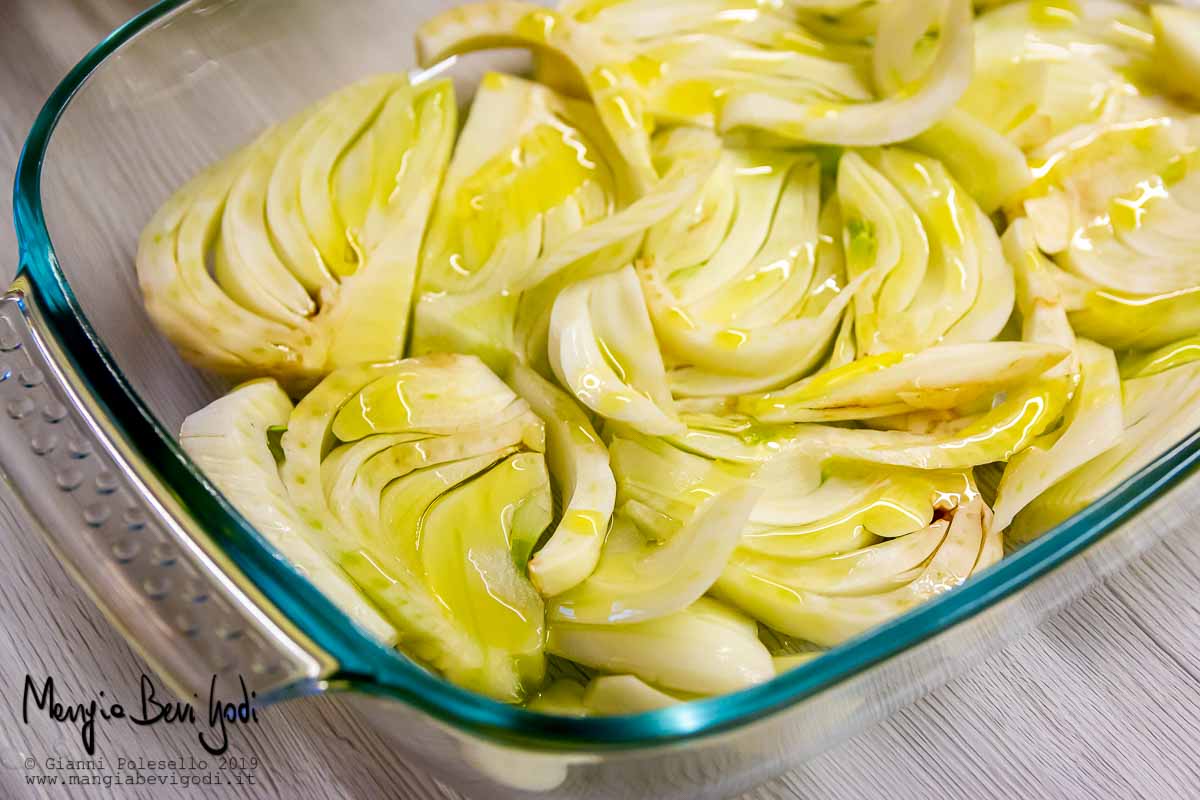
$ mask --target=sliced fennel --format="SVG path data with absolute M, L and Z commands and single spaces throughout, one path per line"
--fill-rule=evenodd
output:
M 602 675 L 594 678 L 585 686 L 573 680 L 565 679 L 557 680 L 528 702 L 526 707 L 539 712 L 564 716 L 581 716 L 630 715 L 676 705 L 689 699 L 686 693 L 679 692 L 671 694 L 652 686 L 634 675 Z
M 740 542 L 740 552 L 773 559 L 816 559 L 850 552 L 927 527 L 933 522 L 936 510 L 950 510 L 970 500 L 976 494 L 969 474 L 962 472 L 908 469 L 859 464 L 854 462 L 831 462 L 820 485 L 808 493 L 782 492 L 773 497 L 770 492 L 755 506 Z
M 319 101 L 195 177 L 157 212 L 139 242 L 138 273 L 151 317 L 195 364 L 248 382 L 186 420 L 182 446 L 247 520 L 357 624 L 463 687 L 560 717 L 641 713 L 761 683 L 960 584 L 1018 545 L 1060 523 L 1200 427 L 1200 113 L 1200 13 L 1118 0 L 1003 2 L 956 0 L 563 0 L 556 12 L 521 0 L 486 0 L 437 15 L 416 35 L 423 75 L 371 77 Z M 451 83 L 437 78 L 458 54 L 513 45 L 533 53 L 532 79 L 485 74 L 460 133 Z
M 594 678 L 587 687 L 583 696 L 583 702 L 591 714 L 600 715 L 623 715 L 640 713 L 679 704 L 684 699 L 653 687 L 634 675 L 608 675 Z
M 1000 558 L 1003 549 L 997 545 L 998 533 L 985 531 L 988 512 L 981 499 L 976 498 L 956 508 L 948 528 L 944 521 L 879 546 L 889 548 L 881 557 L 878 550 L 847 554 L 845 561 L 827 560 L 818 564 L 800 562 L 790 568 L 786 562 L 739 561 L 735 556 L 714 588 L 718 596 L 779 631 L 829 648 L 857 635 L 938 594 L 950 590 Z M 936 551 L 926 564 L 905 568 L 934 538 Z M 852 569 L 855 562 L 863 564 L 868 573 L 839 581 L 837 573 Z M 860 592 L 840 595 L 825 593 L 818 589 L 831 587 Z M 904 540 L 914 537 L 911 549 Z M 764 562 L 770 570 L 759 571 Z
M 416 34 L 418 60 L 422 66 L 429 67 L 447 58 L 476 50 L 500 47 L 524 47 L 548 51 L 556 57 L 556 63 L 569 64 L 589 92 L 597 113 L 631 171 L 640 191 L 647 189 L 657 177 L 650 155 L 647 134 L 650 122 L 632 72 L 621 68 L 619 53 L 593 30 L 562 15 L 535 4 L 513 0 L 489 0 L 452 9 L 424 23 Z
M 1059 285 L 1055 278 L 1056 268 L 1041 252 L 1036 244 L 1031 226 L 1027 219 L 1014 220 L 1002 238 L 1003 251 L 1014 271 L 1016 282 L 1016 300 L 1022 324 L 1022 338 L 1026 341 L 1057 345 L 1069 349 L 1074 348 L 1076 338 L 1069 321 L 1066 303 Z M 1070 371 L 1073 365 L 1064 362 L 1056 369 Z
M 1009 533 L 1015 541 L 1027 541 L 1043 533 L 1098 499 L 1200 426 L 1200 363 L 1190 362 L 1172 369 L 1126 380 L 1122 384 L 1124 429 L 1117 444 L 1069 474 L 1030 503 L 1014 519 Z
M 994 523 L 1000 530 L 1007 528 L 1019 510 L 1060 479 L 1116 444 L 1122 434 L 1121 387 L 1116 360 L 1111 350 L 1088 340 L 1080 339 L 1076 345 L 1076 354 L 1080 364 L 1080 383 L 1065 411 L 1063 421 L 1059 429 L 1036 440 L 1026 449 L 1015 455 L 1007 464 L 998 487 L 994 510 Z
M 1017 145 L 998 131 L 961 109 L 953 109 L 938 123 L 907 143 L 909 147 L 939 160 L 945 164 L 951 173 L 986 213 L 991 213 L 1012 199 L 1033 182 L 1034 178 L 1024 154 Z
M 684 428 L 676 417 L 662 357 L 655 343 L 653 330 L 632 266 L 619 271 L 584 280 L 563 290 L 555 301 L 551 316 L 548 342 L 550 363 L 557 378 L 580 402 L 605 418 L 621 422 L 650 435 L 677 433 Z
M 539 684 L 545 670 L 542 652 L 545 635 L 542 600 L 523 574 L 521 549 L 526 555 L 550 521 L 550 497 L 548 480 L 541 454 L 524 453 L 511 456 L 466 484 L 452 490 L 430 505 L 419 532 L 421 562 L 431 590 L 485 649 L 486 659 L 479 679 L 499 697 L 519 697 L 524 686 Z M 510 669 L 515 672 L 515 683 L 507 674 Z
M 720 113 L 720 126 L 723 132 L 746 126 L 764 130 L 787 139 L 857 146 L 888 144 L 911 138 L 932 126 L 957 102 L 967 88 L 971 73 L 973 37 L 970 0 L 931 0 L 924 2 L 898 0 L 881 5 L 870 66 L 875 87 L 881 96 L 866 102 L 791 99 L 784 93 L 751 92 L 731 93 Z
M 728 569 L 750 572 L 766 580 L 830 596 L 859 596 L 883 592 L 907 583 L 913 578 L 913 571 L 919 569 L 935 552 L 945 536 L 947 525 L 946 521 L 937 521 L 928 526 L 888 540 L 849 552 L 795 561 L 762 556 L 756 553 L 740 551 L 729 561 Z
M 709 419 L 688 416 L 688 433 L 674 439 L 682 446 L 705 456 L 735 461 L 754 462 L 774 457 L 780 453 L 802 454 L 813 458 L 842 458 L 886 465 L 924 469 L 960 469 L 1008 459 L 1026 447 L 1060 417 L 1070 397 L 1072 377 L 1048 375 L 1015 388 L 986 413 L 963 418 L 962 424 L 926 433 L 839 427 L 818 424 L 728 425 Z
M 900 413 L 913 409 L 947 409 L 964 405 L 1034 378 L 1066 359 L 1070 352 L 1054 345 L 1018 342 L 991 342 L 975 344 L 935 346 L 906 357 L 896 352 L 860 359 L 837 369 L 830 370 L 776 392 L 738 398 L 738 409 L 765 422 L 788 422 L 862 418 Z
M 716 125 L 724 97 L 757 93 L 773 94 L 798 100 L 864 102 L 873 98 L 872 88 L 864 73 L 870 50 L 862 45 L 841 46 L 822 41 L 809 24 L 816 16 L 799 7 L 761 5 L 751 8 L 734 0 L 570 0 L 561 6 L 564 14 L 601 36 L 621 56 L 619 69 L 629 73 L 646 106 L 656 119 L 671 124 Z M 549 70 L 542 69 L 539 74 L 549 77 Z
M 999 531 L 1007 528 L 1017 513 L 1041 493 L 1074 470 L 1115 445 L 1122 434 L 1121 387 L 1115 355 L 1108 348 L 1085 339 L 1076 340 L 1068 322 L 1062 299 L 1047 262 L 1034 244 L 1031 229 L 1025 220 L 1017 220 L 1004 236 L 1005 251 L 1018 276 L 1018 303 L 1023 319 L 1023 337 L 1028 340 L 1071 344 L 1075 357 L 1055 368 L 1055 373 L 1072 374 L 1078 370 L 1079 381 L 1058 429 L 1044 435 L 1005 464 L 996 492 L 993 524 Z
M 502 369 L 513 354 L 537 367 L 544 366 L 549 310 L 564 285 L 622 268 L 633 258 L 646 227 L 674 212 L 702 183 L 719 145 L 709 132 L 682 130 L 667 135 L 679 160 L 644 194 L 591 105 L 562 96 L 543 86 L 493 72 L 484 78 L 448 170 L 423 248 L 412 344 L 413 353 L 453 351 L 477 354 L 495 369 Z
M 855 297 L 855 331 L 859 357 L 892 351 L 913 352 L 938 343 L 980 342 L 996 338 L 1009 318 L 1014 304 L 1014 280 L 991 222 L 940 162 L 898 147 L 844 155 L 838 173 L 838 198 L 841 205 L 848 277 L 866 279 L 864 289 Z
M 542 454 L 545 438 L 543 424 L 524 401 L 474 357 L 439 355 L 334 371 L 297 404 L 281 442 L 285 457 L 280 475 L 298 514 L 321 536 L 325 548 L 399 631 L 401 645 L 457 682 L 503 700 L 518 701 L 541 682 L 543 672 L 544 612 L 541 598 L 525 576 L 525 562 L 551 519 L 550 485 Z
M 714 496 L 730 492 L 753 476 L 752 469 L 707 458 L 686 451 L 663 439 L 641 435 L 632 430 L 620 429 L 613 434 L 610 446 L 613 473 L 617 482 L 619 508 L 649 541 L 669 542 L 692 520 L 699 507 Z
M 1132 378 L 1147 377 L 1200 359 L 1200 336 L 1194 336 L 1167 345 L 1147 353 L 1132 353 L 1121 365 L 1121 378 Z
M 1200 328 L 1200 285 L 1177 291 L 1155 295 L 1137 296 L 1083 285 L 1059 272 L 1056 277 L 1062 289 L 1072 328 L 1078 334 L 1115 349 L 1144 349 L 1157 348 L 1191 335 Z
M 524 704 L 528 710 L 553 715 L 575 717 L 588 716 L 589 710 L 583 703 L 585 687 L 575 680 L 563 678 L 556 680 L 541 690 Z
M 1200 285 L 1175 291 L 1148 295 L 1139 295 L 1104 289 L 1083 278 L 1060 269 L 1041 254 L 1034 240 L 1031 223 L 1022 219 L 1016 221 L 1006 234 L 1006 250 L 1012 249 L 1010 259 L 1015 265 L 1019 257 L 1036 266 L 1041 294 L 1054 298 L 1052 307 L 1066 309 L 1069 325 L 1065 332 L 1060 334 L 1060 340 L 1071 339 L 1077 334 L 1118 350 L 1145 350 L 1166 346 L 1180 339 L 1191 336 L 1200 326 Z M 1055 319 L 1054 325 L 1060 329 L 1066 324 Z M 1039 314 L 1039 319 L 1050 319 L 1044 311 Z
M 806 664 L 822 654 L 821 651 L 812 651 L 814 652 L 772 656 L 775 665 L 777 674 L 781 674 L 797 668 Z
M 407 333 L 408 307 L 427 217 L 448 159 L 456 127 L 453 89 L 447 81 L 412 87 L 403 75 L 373 77 L 336 93 L 274 128 L 193 179 L 166 202 L 142 232 L 137 255 L 138 278 L 150 317 L 193 363 L 232 378 L 272 376 L 294 392 L 303 392 L 332 369 L 366 361 L 395 359 L 402 354 Z
M 613 437 L 611 451 L 620 508 L 648 540 L 674 544 L 701 503 L 745 481 L 762 490 L 742 531 L 741 547 L 767 555 L 781 557 L 815 557 L 848 551 L 924 527 L 931 522 L 936 508 L 949 509 L 975 495 L 969 476 L 961 472 L 908 469 L 848 462 L 827 462 L 823 468 L 809 459 L 775 455 L 757 467 L 731 463 L 711 454 L 701 455 L 673 443 L 623 432 Z M 643 551 L 635 545 L 629 551 L 635 556 Z
M 1154 5 L 1149 10 L 1153 23 L 1156 61 L 1159 67 L 1158 75 L 1176 91 L 1195 99 L 1200 98 L 1200 45 L 1200 12 L 1193 8 L 1164 5 Z
M 447 173 L 422 250 L 412 349 L 415 353 L 452 351 L 476 353 L 496 369 L 517 349 L 515 327 L 521 296 L 518 286 L 542 254 L 555 251 L 633 200 L 630 178 L 590 105 L 563 97 L 544 87 L 494 72 L 483 79 Z M 596 269 L 607 270 L 620 266 L 633 252 L 615 236 L 610 251 L 596 253 Z
M 548 652 L 594 668 L 616 673 L 629 673 L 662 688 L 700 694 L 718 694 L 742 689 L 768 680 L 775 675 L 770 654 L 758 638 L 756 625 L 752 619 L 710 598 L 703 597 L 686 609 L 664 617 L 627 625 L 590 625 L 561 621 L 550 624 L 547 645 Z
M 563 501 L 563 512 L 552 536 L 529 562 L 529 576 L 535 587 L 545 596 L 559 595 L 583 582 L 596 567 L 609 527 L 615 501 L 616 485 L 610 468 L 608 451 L 584 413 L 563 391 L 523 365 L 513 365 L 508 376 L 510 383 L 517 392 L 545 422 L 547 433 L 547 460 Z
M 583 86 L 630 164 L 648 186 L 655 174 L 645 134 L 659 121 L 718 127 L 722 131 L 748 127 L 795 140 L 851 145 L 885 144 L 911 138 L 936 122 L 957 100 L 968 85 L 972 52 L 971 6 L 969 0 L 903 1 L 888 3 L 854 43 L 824 42 L 809 29 L 823 20 L 818 8 L 807 14 L 767 7 L 748 9 L 735 2 L 672 0 L 652 5 L 642 0 L 622 2 L 569 2 L 560 14 L 526 3 L 496 0 L 447 11 L 424 25 L 416 37 L 423 66 L 453 55 L 489 47 L 520 46 L 550 54 L 538 72 L 542 79 L 564 88 Z M 868 37 L 875 40 L 874 48 L 861 45 Z M 847 7 L 847 22 L 856 15 Z
M 1200 206 L 1200 185 L 1189 127 L 1179 120 L 1163 117 L 1120 124 L 1096 125 L 1070 131 L 1042 148 L 1046 165 L 1024 201 L 1040 248 L 1055 255 L 1066 270 L 1104 289 L 1140 295 L 1158 294 L 1186 289 L 1200 282 L 1200 270 L 1192 264 L 1200 238 L 1190 220 Z
M 294 566 L 355 622 L 387 644 L 396 644 L 398 634 L 371 603 L 365 599 L 325 551 L 316 533 L 304 523 L 293 507 L 268 444 L 267 431 L 272 426 L 286 425 L 294 406 L 275 381 L 264 379 L 244 384 L 183 420 L 179 441 L 192 460 L 254 527 Z
M 623 516 L 617 517 L 596 571 L 580 585 L 552 601 L 551 619 L 593 624 L 626 624 L 658 618 L 685 609 L 710 589 L 735 547 L 759 494 L 753 487 L 743 486 L 710 497 L 697 508 L 685 526 L 663 544 L 647 543 L 634 524 Z
M 1075 332 L 1112 348 L 1152 348 L 1191 334 L 1197 323 L 1196 287 L 1200 276 L 1194 265 L 1198 234 L 1190 219 L 1198 205 L 1194 163 L 1195 113 L 1160 89 L 1174 46 L 1187 36 L 1185 19 L 1169 32 L 1130 4 L 1103 1 L 1078 4 L 1051 22 L 1038 17 L 1036 4 L 1012 4 L 983 15 L 977 23 L 979 70 L 962 106 L 1027 151 L 1036 180 L 1008 205 L 1010 216 L 1024 212 L 1038 248 L 1054 257 L 1064 271 L 1058 278 Z M 1022 98 L 1022 111 L 1011 110 L 1016 97 Z
M 1061 4 L 1036 1 L 1007 3 L 980 15 L 975 24 L 975 74 L 959 106 L 1028 152 L 1076 126 L 1102 121 L 1120 121 L 1157 115 L 1173 105 L 1153 90 L 1154 40 L 1149 17 L 1142 10 L 1119 0 L 1091 0 Z
M 821 244 L 821 169 L 811 154 L 753 149 L 727 149 L 707 183 L 692 202 L 649 230 L 639 262 L 646 300 L 662 349 L 677 366 L 670 375 L 675 394 L 697 396 L 733 394 L 781 385 L 813 369 L 825 352 L 853 291 L 843 285 L 841 257 L 835 246 Z M 837 223 L 832 211 L 824 217 L 827 229 Z

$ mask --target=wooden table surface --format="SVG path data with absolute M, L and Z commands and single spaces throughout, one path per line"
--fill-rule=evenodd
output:
M 897 716 L 749 795 L 758 798 L 1109 798 L 1154 797 L 1162 800 L 1200 796 L 1200 593 L 1200 541 L 1193 531 L 1178 531 L 1133 564 L 1106 581 L 1032 633 Z M 81 791 L 27 784 L 51 757 L 83 757 L 76 730 L 36 715 L 25 725 L 21 709 L 24 675 L 55 676 L 60 692 L 75 702 L 105 689 L 133 702 L 144 665 L 65 574 L 6 485 L 0 485 L 0 681 L 0 798 L 92 796 Z M 235 734 L 230 754 L 258 759 L 254 785 L 210 787 L 116 787 L 94 791 L 96 796 L 169 799 L 178 797 L 435 798 L 455 797 L 415 766 L 405 763 L 339 700 L 321 697 L 295 701 L 261 711 L 261 725 Z M 145 4 L 143 0 L 3 0 L 0 4 L 0 185 L 9 186 L 20 146 L 40 104 L 69 67 L 102 36 Z M 97 756 L 160 759 L 195 753 L 195 729 L 98 725 Z M 0 253 L 15 265 L 16 245 L 10 224 L 0 224 Z M 0 216 L 11 219 L 8 189 L 0 193 Z

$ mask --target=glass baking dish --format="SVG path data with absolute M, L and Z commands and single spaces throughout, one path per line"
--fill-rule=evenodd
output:
M 1097 503 L 955 590 L 764 685 L 735 694 L 628 717 L 574 719 L 527 712 L 461 690 L 370 639 L 307 583 L 235 512 L 181 451 L 174 436 L 183 417 L 217 395 L 223 387 L 185 365 L 143 312 L 133 267 L 138 231 L 178 184 L 268 125 L 340 86 L 373 72 L 403 70 L 413 63 L 410 34 L 420 21 L 452 4 L 452 0 L 324 2 L 320 0 L 164 0 L 113 32 L 65 77 L 35 122 L 19 163 L 14 202 L 21 257 L 16 281 L 0 303 L 0 465 L 42 525 L 47 539 L 78 581 L 168 685 L 183 697 L 207 689 L 212 676 L 244 676 L 264 704 L 335 690 L 392 737 L 399 752 L 469 794 L 482 797 L 726 797 L 752 786 L 885 717 L 1025 630 L 1185 520 L 1198 479 L 1188 479 L 1200 457 L 1200 431 L 1187 437 Z M 485 68 L 522 69 L 524 55 L 505 52 L 463 61 L 451 70 L 464 97 Z

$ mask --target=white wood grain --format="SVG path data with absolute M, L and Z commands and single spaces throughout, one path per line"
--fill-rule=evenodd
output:
M 1200 795 L 1200 597 L 1200 546 L 1193 531 L 1180 531 L 1011 647 L 890 720 L 747 796 L 764 800 L 886 798 L 1180 798 Z M 81 755 L 72 732 L 42 719 L 20 723 L 23 675 L 56 675 L 63 692 L 80 699 L 109 686 L 128 696 L 145 666 L 72 583 L 42 541 L 8 487 L 0 484 L 0 694 L 0 759 L 8 767 L 26 756 Z M 235 734 L 231 752 L 259 758 L 258 785 L 221 789 L 165 787 L 107 789 L 102 796 L 172 800 L 179 797 L 397 797 L 430 799 L 455 797 L 419 769 L 396 758 L 385 743 L 337 698 L 312 698 L 264 710 L 260 727 Z M 40 104 L 64 72 L 107 31 L 146 4 L 139 0 L 7 0 L 0 4 L 0 192 L 0 215 L 11 218 L 8 188 L 19 147 Z M 111 726 L 99 731 L 97 753 L 113 760 L 119 755 L 164 758 L 194 751 L 194 730 Z M 63 797 L 65 791 L 27 787 L 22 768 L 0 769 L 0 798 Z M 9 224 L 0 225 L 0 253 L 15 264 L 16 246 Z

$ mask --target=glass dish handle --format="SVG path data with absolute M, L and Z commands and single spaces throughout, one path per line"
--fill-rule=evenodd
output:
M 60 561 L 165 684 L 181 698 L 206 697 L 214 680 L 224 689 L 236 688 L 239 675 L 264 703 L 284 695 L 317 691 L 336 664 L 265 599 L 221 552 L 195 517 L 166 491 L 152 471 L 131 455 L 131 448 L 91 402 L 38 307 L 28 280 L 22 275 L 0 301 L 0 470 L 33 514 Z

